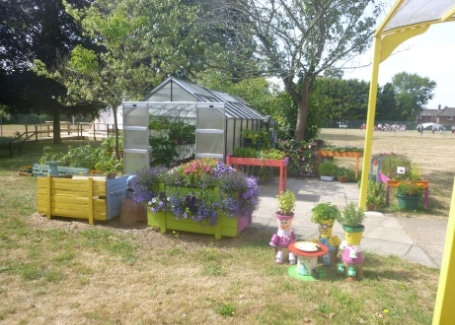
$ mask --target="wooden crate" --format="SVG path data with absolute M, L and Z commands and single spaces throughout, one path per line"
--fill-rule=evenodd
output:
M 54 216 L 85 219 L 89 219 L 89 224 L 93 224 L 95 220 L 109 220 L 120 215 L 121 207 L 126 195 L 127 183 L 128 174 L 111 179 L 107 179 L 103 177 L 80 176 L 71 178 L 50 177 L 37 177 L 37 206 L 38 212 L 50 218 Z

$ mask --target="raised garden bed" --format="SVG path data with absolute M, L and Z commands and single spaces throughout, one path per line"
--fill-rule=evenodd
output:
M 120 215 L 121 207 L 126 195 L 127 181 L 129 175 L 125 175 L 110 179 L 100 176 L 95 177 L 83 176 L 79 176 L 71 178 L 53 177 L 50 176 L 37 178 L 37 208 L 38 212 L 49 217 L 63 217 L 83 219 L 87 219 L 92 225 L 96 219 L 102 221 L 109 220 Z

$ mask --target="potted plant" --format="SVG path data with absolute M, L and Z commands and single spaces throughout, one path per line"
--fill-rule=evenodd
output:
M 286 190 L 278 195 L 278 205 L 279 209 L 276 213 L 277 215 L 284 216 L 292 216 L 294 215 L 295 205 L 295 199 L 296 201 L 295 195 L 292 191 Z
M 338 215 L 337 220 L 343 227 L 345 229 L 364 229 L 364 226 L 362 224 L 366 217 L 364 210 L 358 207 L 351 201 L 344 209 L 340 215 Z
M 367 189 L 366 202 L 368 210 L 373 210 L 380 209 L 386 206 L 386 190 L 385 186 L 382 182 L 378 182 L 374 180 L 369 180 Z
M 318 170 L 321 180 L 328 181 L 333 181 L 338 172 L 338 166 L 331 160 L 327 159 L 320 164 Z
M 340 182 L 349 182 L 355 180 L 355 172 L 352 170 L 348 168 L 344 167 L 340 167 L 338 170 L 337 179 Z
M 330 221 L 333 223 L 339 217 L 340 213 L 338 207 L 334 205 L 329 202 L 325 202 L 317 204 L 312 210 L 311 209 L 312 213 L 311 221 L 314 223 L 320 224 L 324 221 Z
M 424 188 L 413 181 L 402 181 L 397 188 L 396 195 L 398 200 L 399 208 L 410 209 L 408 210 L 413 210 L 417 208 L 421 197 L 423 196 Z
M 338 207 L 328 202 L 318 203 L 312 210 L 312 214 L 311 221 L 318 224 L 319 232 L 319 236 L 317 240 L 312 240 L 318 242 L 328 247 L 328 253 L 322 256 L 322 261 L 324 265 L 329 266 L 336 262 L 336 258 L 338 251 L 338 247 L 340 244 L 340 239 L 336 236 L 332 236 L 332 229 L 334 221 L 339 217 L 340 213 Z
M 340 249 L 343 249 L 342 259 L 342 263 L 338 265 L 337 271 L 340 273 L 346 273 L 348 277 L 348 280 L 353 280 L 363 275 L 363 269 L 364 257 L 360 247 L 364 226 L 362 223 L 366 217 L 364 210 L 358 207 L 351 201 L 344 209 L 342 213 L 338 216 L 337 220 L 343 227 L 345 240 L 340 245 Z
M 296 264 L 296 259 L 294 254 L 288 250 L 288 245 L 296 241 L 296 236 L 291 227 L 295 208 L 295 195 L 292 191 L 286 190 L 278 195 L 278 210 L 275 215 L 278 223 L 278 230 L 272 237 L 269 243 L 271 246 L 275 248 L 275 260 L 277 264 L 280 264 L 287 258 L 290 264 Z

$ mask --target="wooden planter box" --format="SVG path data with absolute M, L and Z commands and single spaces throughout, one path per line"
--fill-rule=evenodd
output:
M 241 231 L 251 224 L 252 220 L 252 215 L 246 215 L 234 217 L 229 217 L 222 215 L 215 226 L 211 226 L 208 220 L 204 220 L 199 222 L 191 219 L 178 219 L 171 213 L 162 211 L 155 213 L 148 211 L 148 225 L 154 227 L 159 228 L 162 233 L 164 233 L 168 230 L 183 231 L 195 233 L 214 235 L 217 240 L 221 239 L 222 236 L 227 237 L 237 237 Z
M 153 214 L 148 208 L 148 225 L 154 227 L 159 228 L 162 233 L 164 233 L 169 230 L 183 231 L 197 233 L 214 235 L 217 240 L 221 239 L 222 236 L 229 237 L 235 237 L 239 235 L 241 231 L 251 224 L 252 220 L 252 215 L 245 215 L 234 217 L 229 217 L 222 214 L 214 226 L 210 224 L 209 220 L 196 221 L 190 218 L 186 219 L 182 218 L 176 218 L 176 216 L 170 212 L 161 211 Z M 184 195 L 193 193 L 197 196 L 201 195 L 205 197 L 211 197 L 216 200 L 219 199 L 219 188 L 212 189 L 192 188 L 184 187 L 164 186 L 164 184 L 160 184 L 160 189 L 170 193 L 178 193 Z
M 37 177 L 37 208 L 38 212 L 50 218 L 54 216 L 63 217 L 85 219 L 89 219 L 89 224 L 93 224 L 95 220 L 109 220 L 120 215 L 121 207 L 126 195 L 127 183 L 128 175 L 110 179 L 103 177 L 97 177 L 79 176 L 74 178 L 46 177 Z
M 252 166 L 275 167 L 280 168 L 279 189 L 279 193 L 280 193 L 286 190 L 287 173 L 287 169 L 289 158 L 287 157 L 281 160 L 277 159 L 246 158 L 242 157 L 226 156 L 226 165 L 233 165 L 236 169 L 238 165 Z

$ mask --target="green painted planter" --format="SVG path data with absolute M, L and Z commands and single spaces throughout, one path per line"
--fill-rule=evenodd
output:
M 398 203 L 400 209 L 413 210 L 417 209 L 418 208 L 421 197 L 415 197 L 407 196 L 397 195 Z
M 182 231 L 197 233 L 214 235 L 217 240 L 221 239 L 222 236 L 229 237 L 237 237 L 241 231 L 251 224 L 252 220 L 252 215 L 243 215 L 235 217 L 229 217 L 222 214 L 216 225 L 212 226 L 208 220 L 196 221 L 190 218 L 186 219 L 181 218 L 177 218 L 170 212 L 161 211 L 153 214 L 148 208 L 148 226 L 159 228 L 162 233 L 165 233 L 167 230 Z M 196 195 L 202 195 L 206 197 L 211 197 L 215 199 L 220 196 L 219 189 L 204 189 L 198 188 L 176 187 L 167 186 L 165 188 L 166 192 L 173 193 L 178 193 L 184 195 L 193 193 Z
M 148 211 L 148 225 L 150 226 L 159 228 L 162 233 L 164 233 L 168 230 L 183 231 L 195 233 L 214 235 L 217 240 L 221 239 L 221 237 L 237 237 L 241 231 L 251 224 L 252 220 L 252 215 L 246 215 L 234 217 L 229 217 L 222 215 L 215 226 L 211 226 L 208 220 L 198 221 L 200 222 L 190 219 L 184 219 L 180 218 L 178 219 L 171 213 L 162 211 L 155 213 Z

